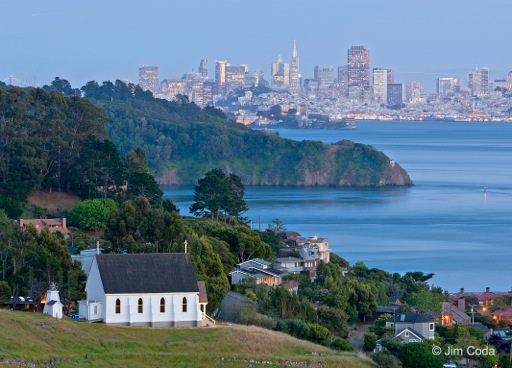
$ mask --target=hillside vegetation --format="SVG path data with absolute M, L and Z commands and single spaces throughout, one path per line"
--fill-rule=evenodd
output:
M 349 353 L 338 353 L 326 348 L 281 333 L 254 327 L 230 325 L 198 329 L 167 329 L 111 327 L 101 324 L 92 324 L 65 319 L 57 320 L 41 314 L 0 310 L 0 366 L 11 367 L 124 367 L 233 367 L 250 366 L 281 367 L 285 366 L 362 368 L 375 366 L 365 357 Z
M 413 184 L 408 175 L 398 164 L 390 164 L 390 160 L 386 155 L 370 146 L 346 141 L 328 145 L 318 141 L 292 141 L 267 132 L 255 131 L 227 119 L 220 110 L 210 107 L 202 109 L 193 103 L 189 103 L 185 95 L 172 102 L 153 98 L 149 92 L 145 92 L 134 86 L 134 93 L 121 81 L 115 83 L 105 82 L 100 86 L 92 81 L 82 88 L 84 95 L 106 111 L 110 119 L 107 129 L 110 137 L 123 155 L 133 149 L 140 147 L 146 152 L 149 167 L 161 184 L 194 184 L 207 171 L 216 168 L 239 175 L 246 185 L 319 186 L 388 186 Z

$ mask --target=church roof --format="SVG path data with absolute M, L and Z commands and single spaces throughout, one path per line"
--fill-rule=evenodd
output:
M 95 255 L 104 289 L 105 294 L 126 294 L 199 292 L 198 285 L 191 259 L 189 254 L 183 253 L 157 253 L 153 254 L 101 254 Z

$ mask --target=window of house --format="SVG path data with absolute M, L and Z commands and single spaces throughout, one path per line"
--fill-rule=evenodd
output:
M 165 299 L 162 297 L 160 301 L 160 311 L 161 313 L 165 313 Z
M 97 314 L 97 305 L 94 305 L 94 314 Z
M 115 307 L 115 312 L 116 314 L 120 314 L 121 310 L 121 302 L 119 298 L 117 300 L 116 298 Z
M 138 303 L 138 313 L 143 313 L 143 299 L 141 298 L 139 298 Z
M 184 297 L 182 303 L 182 312 L 187 312 L 187 299 L 188 298 Z
M 430 331 L 434 331 L 434 323 L 430 323 L 429 325 L 429 329 Z

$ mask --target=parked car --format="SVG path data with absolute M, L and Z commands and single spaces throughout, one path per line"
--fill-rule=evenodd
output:
M 79 315 L 78 312 L 72 312 L 74 313 L 70 313 L 66 314 L 66 316 L 72 319 L 76 319 L 77 320 L 79 319 Z

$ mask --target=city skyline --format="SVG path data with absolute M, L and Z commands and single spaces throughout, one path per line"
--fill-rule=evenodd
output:
M 492 79 L 503 78 L 512 67 L 512 51 L 507 46 L 507 16 L 512 8 L 512 2 L 494 0 L 482 7 L 475 1 L 460 1 L 444 2 L 436 0 L 423 5 L 397 0 L 384 4 L 376 0 L 342 3 L 331 0 L 313 4 L 305 1 L 277 2 L 265 0 L 240 6 L 232 0 L 220 0 L 214 3 L 203 0 L 190 4 L 155 1 L 151 4 L 91 1 L 83 4 L 73 4 L 60 0 L 45 4 L 29 0 L 22 3 L 2 4 L 1 8 L 4 18 L 0 27 L 0 42 L 4 49 L 0 65 L 0 80 L 12 75 L 35 85 L 49 84 L 56 76 L 69 80 L 74 86 L 80 86 L 91 80 L 137 80 L 137 70 L 142 65 L 159 65 L 161 79 L 179 77 L 197 67 L 199 59 L 228 60 L 234 65 L 248 64 L 251 70 L 263 69 L 266 80 L 270 80 L 270 67 L 280 53 L 285 63 L 291 62 L 291 44 L 296 40 L 300 58 L 300 71 L 303 79 L 312 78 L 315 65 L 341 66 L 346 64 L 346 52 L 352 45 L 363 45 L 371 50 L 371 68 L 385 68 L 394 70 L 396 83 L 420 80 L 426 92 L 435 93 L 437 78 L 453 77 L 465 80 L 468 73 L 477 67 L 490 69 Z

